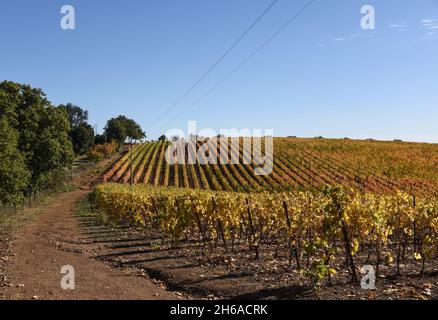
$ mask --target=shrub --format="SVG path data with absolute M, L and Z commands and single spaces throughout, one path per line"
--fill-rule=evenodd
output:
M 94 146 L 88 153 L 88 159 L 92 161 L 98 161 L 104 158 L 106 158 L 110 156 L 116 152 L 118 146 L 116 142 L 112 141 L 111 143 L 99 144 Z

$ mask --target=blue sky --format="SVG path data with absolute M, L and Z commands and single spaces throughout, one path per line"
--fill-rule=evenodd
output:
M 71 102 L 89 109 L 91 123 L 102 129 L 109 118 L 122 113 L 138 121 L 150 137 L 156 137 L 172 127 L 187 129 L 187 120 L 196 120 L 198 128 L 273 128 L 276 135 L 370 138 L 438 142 L 438 0 L 317 0 L 292 24 L 225 82 L 194 107 L 180 116 L 181 112 L 194 103 L 299 10 L 308 0 L 280 0 L 272 9 L 209 76 L 161 121 L 156 121 L 218 58 L 273 0 L 162 0 L 88 1 L 84 0 L 44 1 L 16 0 L 12 2 L 2 1 L 0 13 L 0 80 L 11 80 L 42 88 L 54 104 Z M 62 30 L 59 25 L 61 18 L 60 9 L 66 3 L 76 8 L 76 30 Z M 376 12 L 376 30 L 362 30 L 360 8 L 366 4 L 374 5 Z

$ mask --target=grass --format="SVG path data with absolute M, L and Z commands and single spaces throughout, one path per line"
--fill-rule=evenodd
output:
M 91 203 L 88 197 L 84 197 L 79 200 L 76 205 L 75 212 L 76 216 L 80 218 L 93 218 L 93 223 L 97 226 L 103 226 L 116 227 L 117 223 L 109 219 L 108 215 L 98 210 L 92 209 Z
M 33 221 L 49 207 L 56 199 L 59 194 L 75 190 L 78 187 L 73 184 L 67 183 L 62 187 L 57 190 L 41 194 L 39 199 L 37 201 L 32 207 L 28 207 L 23 209 L 13 210 L 0 210 L 0 239 L 8 236 L 28 223 Z
M 31 207 L 27 207 L 16 210 L 4 210 L 0 209 L 0 241 L 13 233 L 28 223 L 33 221 L 49 207 L 56 199 L 60 194 L 76 190 L 83 181 L 81 180 L 89 180 L 91 176 L 100 176 L 107 168 L 108 164 L 107 162 L 111 163 L 115 159 L 121 155 L 118 153 L 111 158 L 103 160 L 97 164 L 91 163 L 83 164 L 78 168 L 72 181 L 66 182 L 56 190 L 40 193 L 39 198 Z

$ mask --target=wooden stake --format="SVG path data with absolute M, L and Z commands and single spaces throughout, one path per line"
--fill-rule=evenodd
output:
M 249 202 L 248 198 L 246 198 L 246 202 L 248 215 L 250 228 L 251 236 L 251 246 L 254 248 L 256 256 L 255 257 L 258 261 L 259 257 L 259 253 L 258 246 L 254 244 L 255 240 L 255 233 L 252 221 L 251 211 L 250 209 Z

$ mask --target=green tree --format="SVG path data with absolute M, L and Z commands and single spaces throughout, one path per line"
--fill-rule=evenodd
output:
M 102 145 L 106 142 L 106 138 L 105 135 L 97 134 L 94 139 L 94 144 L 97 145 Z
M 12 204 L 14 205 L 19 203 L 22 199 L 26 191 L 30 175 L 25 163 L 24 156 L 18 151 L 18 132 L 12 128 L 5 117 L 0 116 L 0 202 Z
M 70 134 L 70 138 L 73 145 L 73 149 L 76 154 L 83 154 L 87 153 L 92 146 L 94 142 L 94 131 L 92 127 L 88 122 L 88 111 L 78 106 L 69 103 L 65 105 L 60 105 L 59 108 L 65 110 L 68 116 L 69 121 L 71 129 Z
M 113 118 L 109 120 L 108 121 L 105 128 L 105 133 L 107 137 L 108 140 L 113 140 L 120 144 L 120 145 L 124 143 L 127 138 L 127 134 L 126 129 L 124 123 L 117 118 Z
M 68 103 L 65 105 L 62 104 L 58 106 L 63 109 L 67 112 L 69 120 L 71 127 L 75 127 L 80 125 L 83 124 L 87 124 L 88 122 L 88 111 L 70 103 Z
M 61 109 L 50 106 L 45 108 L 42 114 L 39 125 L 40 129 L 39 138 L 36 142 L 33 148 L 32 167 L 35 178 L 34 182 L 39 187 L 44 187 L 44 184 L 47 182 L 51 172 L 58 171 L 70 166 L 74 159 L 74 154 L 72 144 L 69 136 L 70 124 L 65 112 Z
M 91 125 L 84 123 L 86 124 L 81 124 L 72 128 L 70 133 L 70 137 L 73 145 L 73 149 L 76 154 L 83 154 L 87 153 L 89 149 L 93 146 L 94 138 L 94 131 Z
M 8 81 L 5 81 L 0 84 L 0 116 L 14 129 L 17 134 L 17 144 L 18 154 L 23 156 L 27 169 L 31 174 L 28 186 L 28 192 L 32 192 L 45 186 L 53 172 L 69 167 L 72 163 L 74 155 L 71 141 L 69 137 L 70 127 L 67 111 L 52 106 L 41 89 L 32 88 L 28 85 L 24 85 Z
M 126 117 L 121 115 L 116 118 L 113 118 L 108 121 L 105 128 L 105 132 L 109 140 L 116 140 L 119 144 L 123 144 L 128 137 L 131 140 L 139 140 L 144 138 L 145 134 L 142 130 L 139 124 L 138 124 L 133 120 Z
M 130 119 L 125 119 L 124 121 L 127 134 L 127 137 L 132 140 L 139 140 L 145 138 L 145 134 L 142 130 L 139 124 L 137 124 L 134 120 Z

